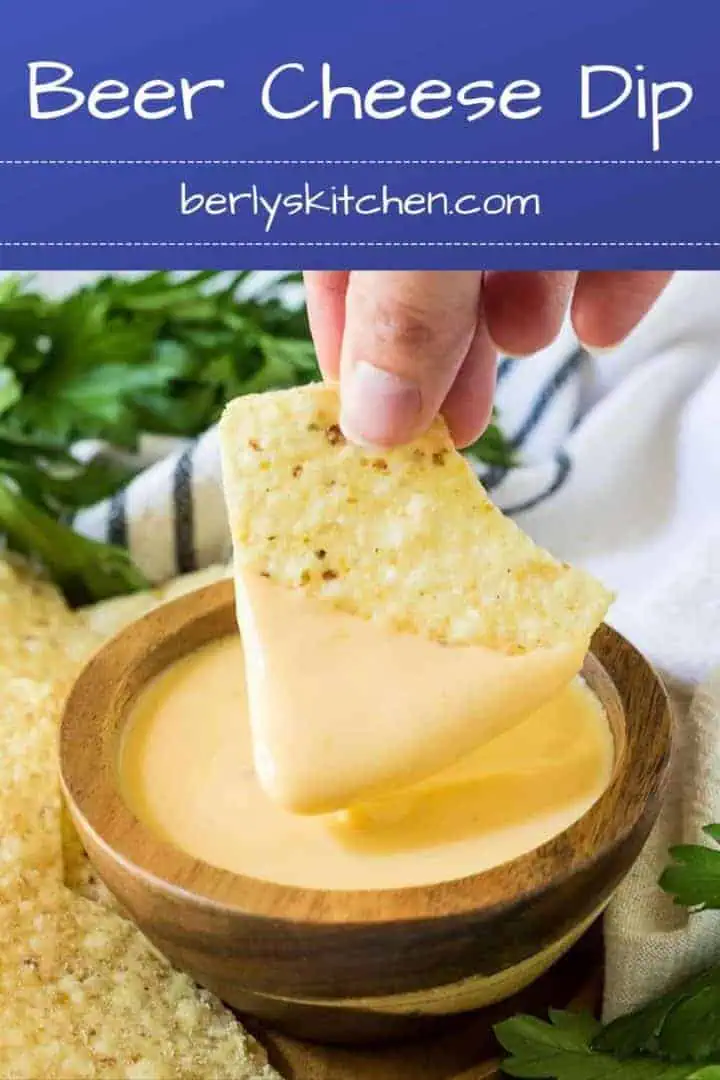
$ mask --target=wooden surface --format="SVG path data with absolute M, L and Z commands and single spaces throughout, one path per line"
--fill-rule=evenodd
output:
M 498 993 L 496 975 L 517 967 L 522 973 L 538 954 L 572 938 L 610 897 L 641 849 L 657 816 L 670 748 L 670 715 L 666 696 L 656 674 L 631 645 L 609 627 L 599 629 L 583 675 L 604 704 L 616 734 L 619 758 L 611 785 L 579 822 L 531 853 L 483 873 L 433 886 L 379 891 L 323 891 L 279 886 L 214 868 L 161 841 L 132 815 L 117 789 L 118 742 L 135 696 L 155 673 L 206 642 L 234 631 L 234 597 L 231 582 L 222 582 L 161 607 L 113 639 L 88 665 L 69 696 L 61 732 L 61 773 L 66 797 L 84 844 L 101 877 L 147 935 L 171 961 L 239 1010 L 309 1038 L 366 1041 L 402 1033 L 415 1035 L 424 1013 L 474 1008 Z
M 548 1007 L 583 1009 L 597 1013 L 600 1005 L 602 982 L 602 944 L 600 926 L 596 925 L 562 962 L 535 985 L 516 997 L 492 1009 L 463 1017 L 452 1023 L 443 1035 L 382 1049 L 347 1049 L 319 1046 L 300 1042 L 250 1023 L 256 1035 L 268 1051 L 272 1063 L 286 1080 L 488 1080 L 499 1077 L 492 1026 L 503 1018 L 524 1011 L 546 1017 Z

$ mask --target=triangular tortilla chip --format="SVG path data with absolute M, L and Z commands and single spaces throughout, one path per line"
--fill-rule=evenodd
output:
M 272 679 L 264 678 L 249 656 L 248 683 L 259 773 L 268 792 L 299 813 L 337 809 L 342 800 L 373 796 L 392 783 L 409 784 L 447 766 L 506 726 L 518 720 L 511 710 L 512 682 L 525 680 L 529 696 L 537 682 L 537 697 L 526 701 L 528 711 L 538 707 L 578 671 L 591 636 L 609 606 L 610 593 L 589 575 L 560 563 L 538 547 L 491 503 L 465 459 L 455 451 L 444 423 L 438 419 L 427 434 L 405 448 L 373 452 L 346 442 L 338 425 L 338 397 L 333 387 L 314 386 L 238 399 L 228 407 L 221 423 L 224 480 L 235 555 L 240 625 L 248 643 L 264 630 L 253 619 L 247 592 L 263 580 L 375 624 L 381 634 L 389 630 L 446 645 L 480 646 L 501 655 L 505 695 L 494 695 L 492 714 L 484 715 L 480 656 L 477 676 L 470 670 L 463 686 L 448 683 L 449 711 L 423 716 L 416 730 L 393 731 L 383 708 L 389 695 L 387 680 L 376 680 L 377 709 L 355 687 L 349 670 L 347 697 L 324 728 L 308 710 L 313 694 L 286 696 L 287 716 L 268 726 L 258 722 L 260 703 L 277 694 L 282 662 L 278 652 Z M 302 658 L 298 642 L 295 661 L 321 680 L 323 658 L 313 646 L 311 609 L 308 604 L 308 634 Z M 312 806 L 308 768 L 314 758 L 327 775 Z M 476 729 L 452 709 L 461 702 L 478 701 Z M 343 751 L 356 762 L 344 777 L 340 765 Z M 427 648 L 417 650 L 420 665 L 431 653 Z M 350 774 L 365 776 L 351 791 Z M 438 667 L 452 681 L 446 658 Z M 359 728 L 368 732 L 364 749 Z

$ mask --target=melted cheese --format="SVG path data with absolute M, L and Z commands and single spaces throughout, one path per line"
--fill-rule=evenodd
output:
M 578 677 L 535 712 L 500 733 L 449 769 L 418 785 L 338 813 L 309 817 L 291 813 L 266 793 L 256 774 L 245 681 L 245 659 L 240 637 L 230 637 L 207 646 L 164 671 L 140 696 L 124 737 L 120 763 L 121 788 L 129 806 L 156 834 L 211 865 L 281 884 L 324 889 L 394 888 L 452 880 L 503 863 L 542 844 L 580 818 L 605 789 L 613 768 L 613 739 L 601 704 Z M 316 783 L 323 773 L 344 770 L 341 789 L 330 775 L 327 790 L 345 790 L 348 769 L 366 767 L 362 726 L 343 737 L 348 717 L 363 718 L 359 705 L 367 700 L 361 679 L 352 679 L 348 715 L 339 710 L 336 696 L 330 723 L 313 732 L 310 754 L 304 731 L 293 734 L 291 725 L 283 729 L 294 745 L 286 747 L 287 759 L 305 754 Z M 423 695 L 410 690 L 406 704 L 396 691 L 397 681 L 388 685 L 388 707 L 381 720 L 388 725 L 388 763 L 407 742 L 406 733 L 397 733 L 399 707 L 405 719 L 421 707 L 424 724 L 431 723 L 439 711 L 423 709 Z M 304 684 L 295 677 L 282 683 L 300 640 L 290 633 L 263 673 L 264 681 L 280 678 L 283 686 Z M 392 672 L 402 671 L 406 691 L 411 672 L 427 694 L 438 686 L 439 668 L 429 676 L 413 647 L 398 670 L 396 655 Z M 361 668 L 376 690 L 391 673 L 381 651 L 369 646 L 376 669 Z M 324 666 L 308 658 L 322 643 L 311 626 L 302 651 L 304 672 L 321 675 Z M 473 696 L 466 684 L 452 689 L 451 701 L 467 701 L 469 725 Z M 450 748 L 451 741 L 440 731 L 435 744 Z M 305 684 L 305 708 L 312 699 L 312 689 Z M 508 727 L 499 712 L 496 727 Z M 325 655 L 325 672 L 335 659 Z M 371 730 L 379 747 L 381 730 Z M 533 701 L 529 689 L 521 701 Z
M 247 657 L 247 688 L 257 773 L 268 796 L 293 813 L 328 813 L 407 787 L 453 765 L 548 701 L 579 672 L 586 650 L 586 642 L 509 655 L 479 646 L 448 646 L 414 634 L 401 634 L 340 611 L 328 602 L 277 585 L 261 577 L 245 573 L 237 581 L 238 621 Z

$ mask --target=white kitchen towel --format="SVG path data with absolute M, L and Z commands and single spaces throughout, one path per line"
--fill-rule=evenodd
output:
M 612 1016 L 649 998 L 682 974 L 720 959 L 720 914 L 686 916 L 661 894 L 656 882 L 666 862 L 669 842 L 701 840 L 701 825 L 720 820 L 720 677 L 711 674 L 720 664 L 720 274 L 680 274 L 643 325 L 618 350 L 592 357 L 566 328 L 557 343 L 532 359 L 500 361 L 497 398 L 500 420 L 521 457 L 518 469 L 482 468 L 479 473 L 498 504 L 538 541 L 564 560 L 586 566 L 619 593 L 610 618 L 662 671 L 674 691 L 679 735 L 670 795 L 659 824 L 638 865 L 613 902 L 608 913 L 606 1015 Z M 177 446 L 151 439 L 142 449 L 151 463 L 118 498 L 79 514 L 75 526 L 87 535 L 127 545 L 148 577 L 156 582 L 229 557 L 230 549 L 221 490 L 217 434 L 214 429 L 193 443 Z

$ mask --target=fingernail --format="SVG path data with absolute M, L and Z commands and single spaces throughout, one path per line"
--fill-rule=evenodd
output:
M 489 338 L 490 344 L 492 348 L 496 353 L 498 362 L 504 359 L 513 360 L 524 360 L 534 355 L 533 351 L 524 353 L 520 352 L 510 352 L 499 345 L 493 339 Z
M 416 434 L 421 414 L 422 399 L 419 387 L 415 383 L 400 376 L 361 361 L 352 368 L 342 387 L 340 427 L 350 441 L 368 445 L 391 445 L 409 441 Z
M 602 346 L 596 346 L 580 341 L 579 343 L 584 350 L 594 356 L 604 356 L 615 351 L 617 349 L 617 345 Z

